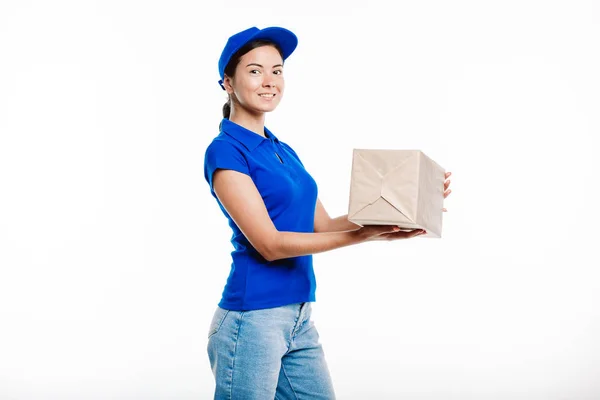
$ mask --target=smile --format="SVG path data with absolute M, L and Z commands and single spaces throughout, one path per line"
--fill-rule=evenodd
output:
M 275 94 L 271 94 L 273 93 L 269 94 L 259 94 L 260 97 L 271 98 L 275 96 Z

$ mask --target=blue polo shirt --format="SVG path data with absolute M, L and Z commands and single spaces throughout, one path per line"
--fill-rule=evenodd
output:
M 218 169 L 234 170 L 250 176 L 255 184 L 264 202 L 269 215 L 278 231 L 314 232 L 314 219 L 318 190 L 316 182 L 306 170 L 295 151 L 265 127 L 265 138 L 227 119 L 222 119 L 220 134 L 214 138 L 206 150 L 204 164 L 204 174 L 213 196 L 217 201 L 232 230 L 231 242 L 233 246 L 231 270 L 225 286 L 219 306 L 225 309 L 238 311 L 269 308 L 295 303 L 315 301 L 316 284 L 311 255 L 287 258 L 269 262 L 252 246 L 234 222 L 218 199 L 213 188 L 213 174 Z

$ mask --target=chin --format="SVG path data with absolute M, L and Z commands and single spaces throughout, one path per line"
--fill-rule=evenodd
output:
M 258 107 L 256 109 L 261 112 L 266 113 L 274 111 L 277 108 L 278 104 L 275 104 L 273 105 Z

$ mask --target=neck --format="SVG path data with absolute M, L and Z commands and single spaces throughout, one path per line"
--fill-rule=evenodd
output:
M 264 126 L 265 118 L 265 112 L 257 113 L 250 113 L 244 110 L 234 109 L 236 108 L 232 107 L 230 115 L 229 120 L 265 138 Z

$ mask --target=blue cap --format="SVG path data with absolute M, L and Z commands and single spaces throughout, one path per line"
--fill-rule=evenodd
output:
M 269 27 L 261 30 L 256 27 L 252 27 L 231 36 L 228 40 L 224 48 L 220 57 L 218 66 L 221 79 L 219 83 L 224 90 L 226 90 L 222 84 L 222 79 L 224 79 L 224 71 L 231 58 L 238 50 L 251 41 L 261 39 L 271 41 L 278 45 L 282 52 L 283 60 L 285 60 L 295 49 L 298 43 L 298 39 L 294 33 L 284 28 L 276 27 Z

